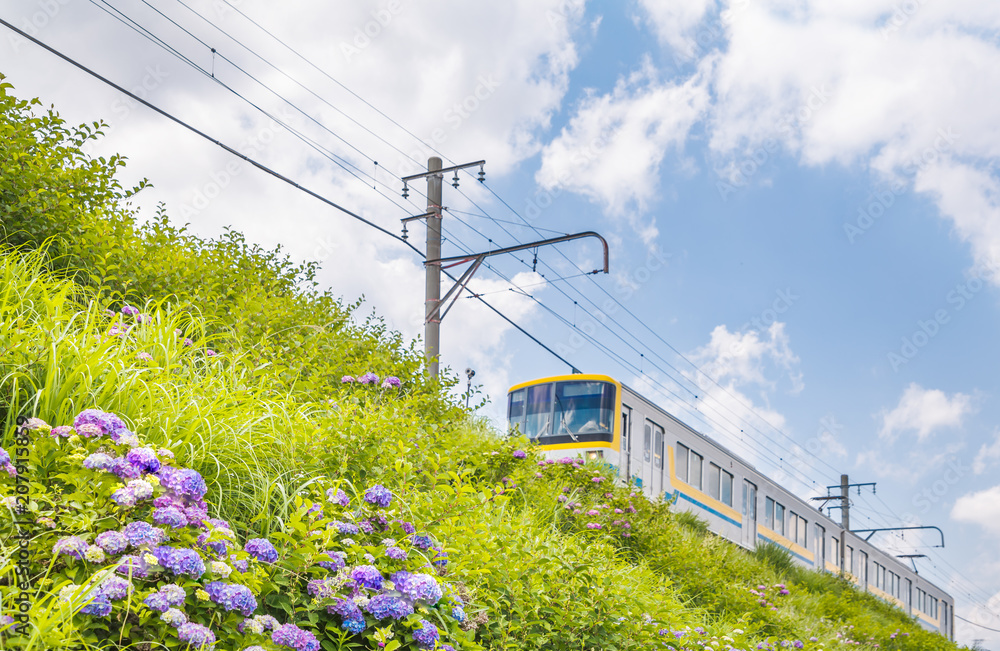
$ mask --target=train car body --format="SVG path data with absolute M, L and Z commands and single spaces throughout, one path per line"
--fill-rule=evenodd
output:
M 508 393 L 508 424 L 530 438 L 548 459 L 580 455 L 613 466 L 621 480 L 638 486 L 651 499 L 675 499 L 675 508 L 691 511 L 707 521 L 712 532 L 751 551 L 764 541 L 789 549 L 796 562 L 811 568 L 843 573 L 860 588 L 896 605 L 917 619 L 921 625 L 954 640 L 954 599 L 894 557 L 849 531 L 755 469 L 749 462 L 687 425 L 610 376 L 590 374 L 576 374 L 543 378 L 515 385 Z

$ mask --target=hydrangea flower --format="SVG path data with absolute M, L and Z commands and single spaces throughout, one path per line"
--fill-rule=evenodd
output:
M 124 305 L 121 309 L 121 314 L 128 316 L 134 316 L 140 314 L 140 310 L 138 308 L 128 305 Z
M 196 649 L 211 649 L 214 645 L 216 640 L 216 636 L 211 630 L 204 626 L 194 623 L 189 622 L 179 626 L 177 630 L 179 639 L 186 642 Z
M 42 419 L 35 417 L 30 417 L 23 426 L 32 431 L 44 430 L 46 432 L 51 432 L 51 426 Z
M 94 453 L 87 457 L 83 462 L 83 467 L 94 470 L 107 470 L 112 466 L 114 459 L 105 453 Z
M 160 612 L 164 612 L 173 607 L 179 607 L 184 604 L 186 597 L 186 592 L 182 587 L 174 584 L 166 584 L 157 591 L 146 597 L 143 602 L 147 607 Z
M 349 375 L 346 375 L 341 378 L 341 382 L 345 384 L 350 383 L 352 383 L 357 382 L 356 381 L 354 377 Z
M 255 615 L 254 617 L 245 619 L 237 626 L 239 633 L 245 633 L 248 631 L 252 634 L 261 634 L 266 630 L 273 630 L 279 627 L 279 623 L 275 618 L 269 615 Z M 246 651 L 254 647 L 249 647 Z
M 230 560 L 234 569 L 241 573 L 246 573 L 249 569 L 249 565 L 248 560 L 238 558 L 235 554 L 230 556 Z
M 400 620 L 414 613 L 413 607 L 404 600 L 385 594 L 379 594 L 372 598 L 365 607 L 371 615 L 377 619 L 384 619 L 390 617 L 396 620 Z
M 160 546 L 153 551 L 159 565 L 171 571 L 175 574 L 184 574 L 199 577 L 205 573 L 205 566 L 200 556 L 193 549 L 183 548 L 175 548 L 167 546 Z
M 382 388 L 397 388 L 401 386 L 401 383 L 398 377 L 392 376 L 386 376 L 381 384 Z
M 0 465 L 7 471 L 9 476 L 14 477 L 18 474 L 13 464 L 12 465 L 10 454 L 1 447 L 0 448 Z
M 461 623 L 465 621 L 466 615 L 464 609 L 460 604 L 452 608 L 451 614 L 454 619 Z
M 218 576 L 222 576 L 224 578 L 228 577 L 232 572 L 232 568 L 224 562 L 216 561 L 209 562 L 208 568 L 211 573 Z
M 318 561 L 317 565 L 331 571 L 336 572 L 346 567 L 345 559 L 346 553 L 337 551 L 328 550 L 324 553 L 332 560 L 328 561 Z
M 342 598 L 337 598 L 335 603 L 327 608 L 327 612 L 331 614 L 338 614 L 342 619 L 342 628 L 350 631 L 354 633 L 358 633 L 364 630 L 365 626 L 364 616 L 359 607 L 354 601 Z
M 103 563 L 105 559 L 105 553 L 103 549 L 96 545 L 89 545 L 84 553 L 84 558 L 88 561 L 94 563 Z
M 132 576 L 138 578 L 147 578 L 149 575 L 149 564 L 142 558 L 132 555 L 126 555 L 121 558 L 120 564 L 116 567 L 115 571 L 119 574 L 126 576 Z
M 433 648 L 440 637 L 438 630 L 435 626 L 426 620 L 420 620 L 421 628 L 417 629 L 413 631 L 413 636 L 419 647 L 429 649 Z
M 155 523 L 175 528 L 180 528 L 188 525 L 188 520 L 185 514 L 179 509 L 172 506 L 154 509 L 152 516 Z
M 341 534 L 356 535 L 360 532 L 358 526 L 352 523 L 347 523 L 335 521 L 328 526 L 335 526 Z
M 104 435 L 101 429 L 98 425 L 91 423 L 85 423 L 74 427 L 75 433 L 85 438 L 95 438 Z
M 276 645 L 289 647 L 298 651 L 319 651 L 320 645 L 314 634 L 308 631 L 301 629 L 293 624 L 284 624 L 276 629 L 272 634 L 272 640 Z
M 365 385 L 378 383 L 379 379 L 379 376 L 371 372 L 368 372 L 361 376 L 356 380 L 361 384 L 365 384 Z
M 154 359 L 150 353 L 144 351 L 140 351 L 136 356 L 138 360 L 145 361 L 151 361 Z
M 228 611 L 237 610 L 246 617 L 252 615 L 258 604 L 251 591 L 246 586 L 235 584 L 226 584 L 219 582 L 211 582 L 205 587 L 213 601 L 222 606 Z
M 130 508 L 134 506 L 137 501 L 135 493 L 127 487 L 116 490 L 111 496 L 110 499 L 122 508 Z
M 334 596 L 341 584 L 335 579 L 328 578 L 326 579 L 314 579 L 309 581 L 307 585 L 307 590 L 309 594 L 319 601 L 325 600 Z
M 160 618 L 169 625 L 176 628 L 186 623 L 187 619 L 186 615 L 180 610 L 176 608 L 170 608 L 161 614 Z
M 335 504 L 338 504 L 342 506 L 349 506 L 350 502 L 349 498 L 342 490 L 331 488 L 326 491 L 326 496 L 329 501 Z
M 351 578 L 359 584 L 365 587 L 375 590 L 381 589 L 384 578 L 377 568 L 371 565 L 362 565 L 354 568 L 351 572 Z
M 405 560 L 407 557 L 407 552 L 399 547 L 392 546 L 386 549 L 386 556 L 393 560 Z
M 414 574 L 404 571 L 393 573 L 391 579 L 398 591 L 411 601 L 421 601 L 431 606 L 437 603 L 443 596 L 441 588 L 434 577 L 426 574 Z
M 148 523 L 143 521 L 138 521 L 127 524 L 123 529 L 122 533 L 131 545 L 135 547 L 147 546 L 159 543 L 161 540 L 160 530 L 153 527 Z
M 527 455 L 525 451 L 521 450 L 515 450 L 512 454 L 513 457 L 518 459 L 522 459 L 526 458 Z
M 275 563 L 278 559 L 278 553 L 271 543 L 265 539 L 261 538 L 247 540 L 244 550 L 258 560 L 267 563 Z
M 162 466 L 157 473 L 162 485 L 167 489 L 179 496 L 194 499 L 199 499 L 207 493 L 207 486 L 201 475 L 192 469 L 178 469 L 168 466 Z
M 114 458 L 108 469 L 117 476 L 122 479 L 137 479 L 143 475 L 141 468 L 130 463 L 123 457 Z
M 374 485 L 365 492 L 364 499 L 367 502 L 381 508 L 387 508 L 391 503 L 393 496 L 391 492 L 382 485 Z
M 147 481 L 140 479 L 135 479 L 128 482 L 127 487 L 135 496 L 137 500 L 146 500 L 153 496 L 153 486 Z
M 72 427 L 73 426 L 64 425 L 54 427 L 49 434 L 54 437 L 67 438 L 76 433 Z
M 411 535 L 411 541 L 414 547 L 417 547 L 418 549 L 425 550 L 429 549 L 433 547 L 433 542 L 429 536 L 419 535 Z
M 157 457 L 155 451 L 149 448 L 134 448 L 127 453 L 125 458 L 130 463 L 146 473 L 155 473 L 160 469 L 161 463 Z
M 109 599 L 105 595 L 98 593 L 90 603 L 82 607 L 78 612 L 98 617 L 104 617 L 110 614 L 112 607 Z
M 109 554 L 116 555 L 124 551 L 129 546 L 129 541 L 123 533 L 116 531 L 105 531 L 97 536 L 95 540 L 96 545 Z
M 133 587 L 130 581 L 122 577 L 112 575 L 100 582 L 99 592 L 113 602 L 126 598 L 132 591 Z
M 53 553 L 57 555 L 62 554 L 78 559 L 82 559 L 87 549 L 88 545 L 80 536 L 69 536 L 57 540 L 53 547 Z

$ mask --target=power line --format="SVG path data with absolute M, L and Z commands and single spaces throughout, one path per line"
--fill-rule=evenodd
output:
M 954 615 L 956 618 L 978 627 L 987 630 L 1000 633 L 1000 629 L 991 628 L 977 623 L 967 619 L 955 613 Z

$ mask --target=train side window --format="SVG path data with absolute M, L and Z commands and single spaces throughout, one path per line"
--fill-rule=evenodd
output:
M 794 512 L 789 511 L 787 538 L 798 544 L 798 538 L 799 534 L 798 532 L 799 516 Z
M 774 515 L 775 525 L 774 531 L 780 535 L 785 536 L 785 507 L 779 503 L 775 502 L 775 511 Z
M 828 556 L 824 547 L 826 543 L 825 529 L 821 525 L 817 524 L 815 526 L 815 555 L 817 559 L 817 563 L 821 569 L 825 569 L 823 564 Z
M 867 552 L 861 551 L 860 554 L 859 578 L 865 587 L 868 583 L 868 565 L 869 557 Z
M 720 498 L 721 468 L 714 463 L 710 463 L 708 468 L 707 487 L 709 496 L 717 500 Z
M 651 425 L 649 421 L 646 421 L 644 428 L 644 461 L 648 464 L 651 460 L 651 440 L 652 436 Z
M 775 503 L 772 498 L 769 497 L 765 499 L 765 510 L 764 519 L 765 527 L 774 530 L 774 509 Z
M 852 574 L 855 574 L 854 563 L 854 549 L 850 545 L 846 546 L 845 561 L 845 567 L 846 571 Z
M 655 469 L 659 469 L 663 467 L 663 428 L 653 423 L 654 434 L 653 455 Z
M 799 544 L 808 550 L 809 543 L 808 530 L 808 521 L 804 518 L 800 517 L 799 522 L 799 533 L 801 537 Z
M 721 501 L 728 506 L 732 507 L 733 503 L 733 475 L 723 470 L 721 473 L 721 486 L 720 490 L 721 494 Z
M 676 446 L 675 472 L 678 479 L 687 483 L 689 478 L 688 472 L 689 458 L 689 448 L 679 442 L 678 442 Z
M 703 457 L 692 451 L 690 453 L 690 486 L 702 491 Z

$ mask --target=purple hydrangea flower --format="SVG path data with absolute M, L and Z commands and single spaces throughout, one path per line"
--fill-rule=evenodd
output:
M 164 495 L 154 499 L 152 503 L 154 507 L 159 508 L 171 506 L 175 506 L 176 504 L 173 498 L 169 496 Z
M 525 451 L 521 450 L 516 450 L 511 454 L 515 458 L 522 459 L 526 458 L 527 455 Z
M 335 526 L 341 534 L 353 535 L 357 535 L 360 531 L 357 525 L 350 523 L 346 523 L 337 521 L 330 524 L 330 526 Z
M 433 547 L 433 542 L 429 536 L 419 535 L 412 535 L 411 539 L 413 546 L 419 549 L 425 550 L 429 549 Z
M 437 627 L 426 620 L 420 620 L 421 628 L 417 629 L 413 631 L 413 636 L 419 647 L 430 649 L 434 647 L 440 636 Z
M 81 608 L 79 612 L 81 613 L 99 617 L 104 617 L 110 614 L 112 607 L 110 601 L 105 595 L 98 593 L 90 603 Z
M 156 544 L 161 542 L 160 531 L 146 522 L 141 521 L 138 521 L 127 524 L 121 531 L 131 546 L 138 547 Z
M 342 627 L 355 633 L 362 631 L 365 627 L 365 623 L 364 616 L 357 604 L 352 600 L 342 598 L 338 598 L 333 605 L 327 607 L 328 614 L 338 614 L 342 619 Z M 360 621 L 360 629 L 357 628 Z
M 293 624 L 284 624 L 276 629 L 272 634 L 272 640 L 276 645 L 289 647 L 298 651 L 319 651 L 320 645 L 314 634 L 308 631 L 301 629 Z
M 182 587 L 174 584 L 168 584 L 163 586 L 156 592 L 146 597 L 143 603 L 151 609 L 161 612 L 165 612 L 172 607 L 178 607 L 182 606 L 186 598 L 186 593 Z
M 162 621 L 175 628 L 179 627 L 187 622 L 187 617 L 182 611 L 176 608 L 168 608 L 160 617 Z
M 187 520 L 188 525 L 193 526 L 201 526 L 203 521 L 207 520 L 207 506 L 202 500 L 198 499 L 193 503 L 183 508 L 184 514 Z
M 330 557 L 331 561 L 318 561 L 317 565 L 331 571 L 336 572 L 344 568 L 346 564 L 344 559 L 343 552 L 329 550 L 324 553 Z
M 382 383 L 382 388 L 396 388 L 400 387 L 401 383 L 398 377 L 392 376 L 387 376 Z
M 252 615 L 258 604 L 252 592 L 245 586 L 234 584 L 226 584 L 219 582 L 212 582 L 205 587 L 212 601 L 222 606 L 228 611 L 237 610 L 246 617 Z
M 153 552 L 161 566 L 179 575 L 184 574 L 199 577 L 205 573 L 206 569 L 203 561 L 195 550 L 186 548 L 175 548 L 167 546 L 161 546 L 154 549 Z
M 155 523 L 175 528 L 180 528 L 186 526 L 188 522 L 187 518 L 183 512 L 175 507 L 171 506 L 168 507 L 158 508 L 153 511 L 153 519 Z
M 378 375 L 371 372 L 368 372 L 361 376 L 356 380 L 361 384 L 365 384 L 365 385 L 378 383 L 379 379 Z
M 54 427 L 49 434 L 54 437 L 68 438 L 75 433 L 74 429 L 70 426 L 64 425 Z
M 349 497 L 341 490 L 332 488 L 327 490 L 326 494 L 327 498 L 330 502 L 344 506 L 349 506 L 350 502 Z
M 126 598 L 132 591 L 133 587 L 130 581 L 122 577 L 115 576 L 111 576 L 101 582 L 99 589 L 100 593 L 112 601 L 116 601 Z
M 232 565 L 238 572 L 242 573 L 246 573 L 249 569 L 249 564 L 247 559 L 238 559 L 234 553 L 229 559 Z
M 160 469 L 161 464 L 153 450 L 149 448 L 135 448 L 126 453 L 126 460 L 144 472 L 149 473 L 155 473 Z
M 167 466 L 162 466 L 157 474 L 163 486 L 177 495 L 193 499 L 199 499 L 207 493 L 207 486 L 201 475 L 192 469 L 178 469 Z
M 397 591 L 411 601 L 421 601 L 429 605 L 435 605 L 442 597 L 442 591 L 435 578 L 426 574 L 414 574 L 404 571 L 393 573 L 391 579 Z
M 149 565 L 140 557 L 132 555 L 127 555 L 122 557 L 120 563 L 115 570 L 118 574 L 125 576 L 131 576 L 137 578 L 147 578 L 149 574 Z
M 407 534 L 415 534 L 415 528 L 410 522 L 402 521 L 398 521 L 403 531 Z
M 366 534 L 370 534 L 375 530 L 372 524 L 369 520 L 365 519 L 360 522 L 358 526 L 359 530 Z
M 353 383 L 357 381 L 355 379 L 354 377 L 349 375 L 346 375 L 342 377 L 341 382 L 345 384 L 349 383 Z
M 180 625 L 177 630 L 178 638 L 196 649 L 209 649 L 213 647 L 216 640 L 216 636 L 211 630 L 204 626 L 191 622 Z
M 351 578 L 359 584 L 365 587 L 375 590 L 381 589 L 384 578 L 377 568 L 371 565 L 362 565 L 354 568 L 351 573 Z
M 53 547 L 53 553 L 57 555 L 62 554 L 78 559 L 82 559 L 88 546 L 87 542 L 78 536 L 69 536 L 57 540 Z
M 392 546 L 386 549 L 386 556 L 391 559 L 396 560 L 405 560 L 407 557 L 407 552 L 399 547 Z
M 387 508 L 391 503 L 393 496 L 391 492 L 382 485 L 376 485 L 366 490 L 364 497 L 365 501 L 378 507 Z
M 117 490 L 111 495 L 110 499 L 122 508 L 132 508 L 136 503 L 137 499 L 134 491 L 126 487 Z
M 105 531 L 97 536 L 95 540 L 95 544 L 104 550 L 108 554 L 116 555 L 126 550 L 129 542 L 125 535 L 117 531 Z
M 379 594 L 372 598 L 367 604 L 366 609 L 377 619 L 384 619 L 388 617 L 398 620 L 402 619 L 414 613 L 413 607 L 404 600 L 385 594 Z
M 265 539 L 261 538 L 248 540 L 245 546 L 245 551 L 258 560 L 267 563 L 275 563 L 278 559 L 278 553 L 272 544 Z
M 138 308 L 128 305 L 124 305 L 121 309 L 121 314 L 128 316 L 134 316 L 140 314 L 140 310 Z
M 108 469 L 122 479 L 136 479 L 142 476 L 143 472 L 139 467 L 131 464 L 123 457 L 114 458 Z

